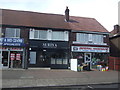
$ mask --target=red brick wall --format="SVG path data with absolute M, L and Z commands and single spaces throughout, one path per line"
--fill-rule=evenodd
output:
M 112 70 L 120 70 L 120 57 L 111 57 L 110 55 L 109 60 L 109 62 L 108 66 L 109 64 L 109 69 Z

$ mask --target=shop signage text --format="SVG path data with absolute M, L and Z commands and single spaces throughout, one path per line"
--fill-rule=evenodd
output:
M 0 45 L 3 46 L 23 46 L 24 44 L 24 40 L 20 38 L 0 38 Z
M 60 41 L 42 41 L 30 40 L 30 43 L 29 41 L 30 48 L 36 48 L 49 49 L 68 49 L 69 47 L 69 46 L 68 42 Z
M 43 43 L 43 48 L 57 48 L 57 44 L 53 43 Z
M 104 52 L 108 53 L 109 51 L 109 47 L 92 47 L 80 46 L 72 46 L 72 51 L 75 52 Z
M 1 46 L 0 51 L 23 51 L 23 48 L 12 48 L 2 47 Z

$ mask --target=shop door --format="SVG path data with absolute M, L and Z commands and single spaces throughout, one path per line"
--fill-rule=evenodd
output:
M 85 53 L 85 60 L 84 58 L 85 62 L 86 63 L 92 62 L 91 61 L 91 53 Z
M 7 51 L 3 51 L 2 54 L 2 61 L 3 67 L 4 67 L 8 68 L 9 66 L 9 54 L 8 56 L 9 52 Z
M 51 55 L 47 52 L 44 52 L 40 53 L 40 57 L 39 55 L 40 58 L 38 63 L 40 67 L 50 67 L 50 59 L 49 55 Z

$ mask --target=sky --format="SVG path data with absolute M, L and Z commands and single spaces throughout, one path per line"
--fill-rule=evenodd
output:
M 113 30 L 113 26 L 117 24 L 118 24 L 118 3 L 120 0 L 0 0 L 0 8 L 5 9 L 22 10 L 27 11 L 31 11 L 43 13 L 47 13 L 60 14 L 64 15 L 64 13 L 67 5 L 70 10 L 70 16 L 74 16 L 87 17 L 94 18 L 109 31 L 111 31 Z

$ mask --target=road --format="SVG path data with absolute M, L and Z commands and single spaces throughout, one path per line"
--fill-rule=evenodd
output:
M 53 86 L 47 87 L 33 87 L 19 88 L 5 88 L 1 90 L 120 90 L 120 86 L 119 88 L 120 84 L 115 83 L 113 84 L 104 84 L 90 85 L 84 85 L 70 86 L 59 86 L 51 87 Z
M 105 84 L 118 83 L 119 80 L 118 75 L 119 75 L 117 71 L 108 71 L 104 72 L 98 71 L 89 71 L 77 72 L 69 70 L 44 70 L 34 69 L 36 70 L 30 69 L 31 70 L 27 69 L 29 70 L 3 70 L 2 73 L 2 86 L 3 88 L 7 88 L 30 87 L 37 87 L 58 86 L 77 86 L 81 88 L 81 85 L 87 85 L 100 84 L 100 85 L 96 87 L 99 87 L 102 85 L 102 87 L 114 87 L 117 85 L 115 84 L 107 86 L 103 85 L 102 84 Z M 91 87 L 95 87 L 96 86 L 89 86 Z

